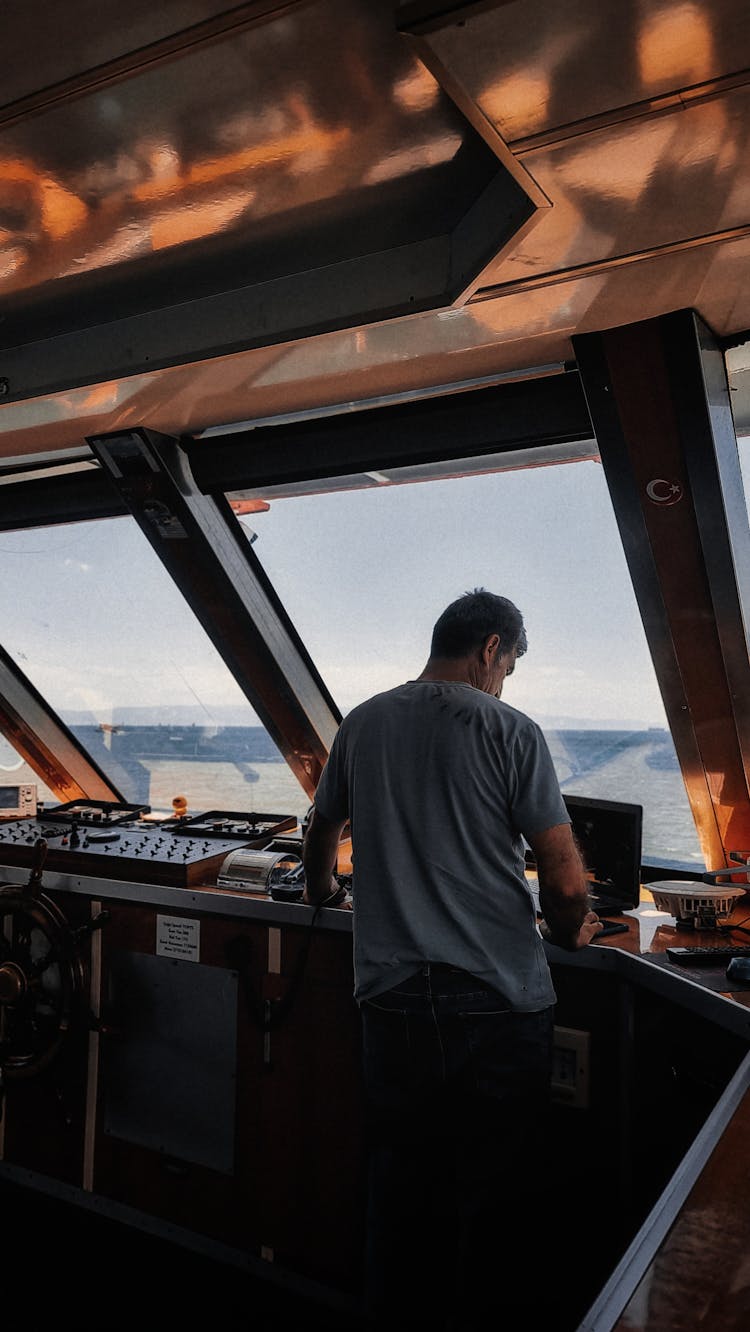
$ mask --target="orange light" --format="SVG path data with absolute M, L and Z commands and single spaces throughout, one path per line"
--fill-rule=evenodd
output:
M 270 510 L 270 504 L 264 500 L 258 499 L 247 499 L 245 500 L 230 500 L 230 506 L 235 513 L 239 515 L 250 513 L 264 512 Z
M 711 76 L 714 51 L 712 28 L 705 14 L 693 3 L 678 3 L 664 8 L 647 19 L 638 38 L 638 59 L 644 92 L 666 85 L 670 88 L 697 83 Z
M 197 163 L 184 171 L 175 170 L 147 181 L 128 192 L 131 197 L 141 202 L 183 192 L 191 187 L 214 183 L 237 173 L 243 173 L 267 165 L 277 165 L 285 160 L 297 157 L 304 157 L 327 150 L 350 137 L 351 131 L 346 127 L 332 131 L 309 129 L 248 149 Z
M 89 208 L 77 195 L 63 187 L 54 179 L 39 172 L 30 164 L 20 159 L 0 159 L 0 187 L 22 183 L 31 187 L 32 200 L 38 209 L 42 228 L 45 234 L 55 240 L 64 238 L 82 226 L 89 216 Z
M 548 77 L 541 71 L 518 70 L 490 84 L 482 90 L 478 100 L 482 111 L 489 121 L 505 138 L 518 138 L 535 132 L 546 124 L 551 90 Z
M 229 228 L 249 205 L 254 197 L 255 191 L 233 192 L 227 199 L 215 200 L 198 205 L 176 202 L 173 207 L 161 211 L 150 219 L 151 240 L 154 251 L 185 243 L 224 231 Z

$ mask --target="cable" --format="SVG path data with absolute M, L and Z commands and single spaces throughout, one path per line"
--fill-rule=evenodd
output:
M 744 921 L 750 920 L 750 916 L 743 918 L 743 922 L 716 926 L 718 931 L 725 934 L 730 934 L 737 932 L 750 935 L 750 930 L 745 926 Z
M 345 900 L 348 890 L 341 884 L 336 889 L 315 905 L 303 947 L 298 957 L 285 994 L 280 999 L 264 1000 L 256 992 L 250 980 L 250 963 L 252 951 L 249 939 L 245 936 L 238 936 L 227 943 L 226 954 L 231 966 L 238 972 L 250 1017 L 268 1033 L 280 1025 L 289 1015 L 303 979 L 315 931 L 321 911 L 324 907 L 335 907 Z

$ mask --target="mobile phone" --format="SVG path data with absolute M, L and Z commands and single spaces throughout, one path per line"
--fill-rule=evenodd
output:
M 610 920 L 602 920 L 603 929 L 593 938 L 592 942 L 596 942 L 596 940 L 609 935 L 628 931 L 628 923 Z

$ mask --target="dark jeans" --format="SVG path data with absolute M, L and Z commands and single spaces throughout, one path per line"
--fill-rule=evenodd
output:
M 461 970 L 428 962 L 415 975 L 388 992 L 362 1004 L 364 1075 L 368 1103 L 371 1156 L 365 1295 L 379 1326 L 392 1328 L 520 1329 L 525 1310 L 533 1327 L 533 1288 L 528 1283 L 538 1262 L 533 1227 L 540 1183 L 536 1170 L 549 1097 L 553 1012 L 511 1013 L 502 995 Z

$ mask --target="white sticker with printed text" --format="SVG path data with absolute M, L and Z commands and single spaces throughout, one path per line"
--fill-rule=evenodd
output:
M 199 961 L 200 947 L 200 920 L 179 918 L 156 914 L 156 954 L 191 961 Z

